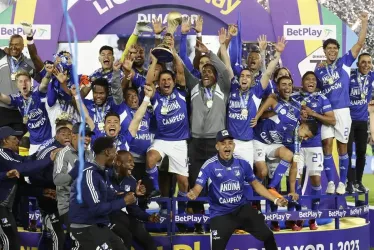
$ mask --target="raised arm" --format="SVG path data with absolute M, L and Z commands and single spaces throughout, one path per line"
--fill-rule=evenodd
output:
M 82 104 L 83 112 L 86 118 L 86 122 L 90 127 L 90 128 L 92 132 L 95 128 L 95 124 L 93 120 L 90 116 L 86 106 L 84 103 L 84 101 L 82 101 Z M 79 114 L 82 114 L 81 105 L 78 103 L 79 97 L 77 94 L 76 88 L 74 84 L 71 88 L 72 96 L 73 94 L 74 98 L 75 105 Z
M 122 64 L 118 61 L 114 63 L 113 68 L 113 75 L 111 87 L 112 94 L 114 102 L 116 105 L 120 105 L 123 101 L 123 89 L 121 83 L 121 69 L 120 71 Z
M 199 42 L 202 42 L 202 38 L 203 22 L 203 18 L 200 14 L 197 19 L 195 21 L 195 27 L 191 27 L 195 30 L 196 34 L 196 44 L 199 40 Z M 193 65 L 195 69 L 199 69 L 199 64 L 201 56 L 201 52 L 195 48 L 195 56 L 193 60 Z
M 177 82 L 179 85 L 184 87 L 186 86 L 186 82 L 185 78 L 184 69 L 182 61 L 176 52 L 175 48 L 173 48 L 174 62 L 176 74 L 176 78 Z
M 5 104 L 8 105 L 12 104 L 11 103 L 11 99 L 9 95 L 6 95 L 2 93 L 0 93 L 0 101 Z
M 221 28 L 218 33 L 219 33 L 219 39 L 220 45 L 219 52 L 220 58 L 221 58 L 223 63 L 225 64 L 226 68 L 228 71 L 229 78 L 232 79 L 234 76 L 233 69 L 232 71 L 230 59 L 227 51 L 227 47 L 226 42 L 228 39 L 228 34 L 226 29 L 225 28 Z
M 151 64 L 148 70 L 146 77 L 146 84 L 152 84 L 157 80 L 155 76 L 156 64 L 157 66 L 158 59 L 152 54 L 152 50 L 150 53 L 151 60 Z
M 50 64 L 48 64 L 44 67 L 46 68 L 46 73 L 39 86 L 39 91 L 43 93 L 46 93 L 48 89 L 48 85 L 50 82 L 52 75 L 52 71 L 53 73 L 54 66 Z
M 133 63 L 135 59 L 133 59 L 132 60 L 131 55 L 127 55 L 124 59 L 122 63 L 122 67 L 124 74 L 124 78 L 122 82 L 122 88 L 124 89 L 128 86 L 130 86 L 130 82 L 131 82 L 135 75 L 135 72 L 132 67 L 133 67 Z
M 262 76 L 261 79 L 261 85 L 264 90 L 266 89 L 268 85 L 272 75 L 275 70 L 278 63 L 280 59 L 281 54 L 284 50 L 287 42 L 286 42 L 284 37 L 278 38 L 278 41 L 275 46 L 276 52 L 274 58 L 269 64 L 266 70 Z
M 152 86 L 146 85 L 144 87 L 145 97 L 142 103 L 134 115 L 133 119 L 131 121 L 128 129 L 132 136 L 135 137 L 137 133 L 139 126 L 139 125 L 143 118 L 147 110 L 148 104 L 150 103 L 150 99 L 153 95 L 154 93 L 154 89 Z
M 191 27 L 191 19 L 188 17 L 183 17 L 181 27 L 181 33 L 180 48 L 179 53 L 180 57 L 187 68 L 191 71 L 192 71 L 194 67 L 190 60 L 188 56 L 187 49 L 187 33 L 190 31 Z
M 358 40 L 355 45 L 351 48 L 352 55 L 355 59 L 359 55 L 360 51 L 363 47 L 364 46 L 367 34 L 368 22 L 368 13 L 366 12 L 362 12 L 359 18 L 361 21 L 361 29 L 360 31 Z
M 153 31 L 155 35 L 155 46 L 158 46 L 162 41 L 162 32 L 167 28 L 164 26 L 162 26 L 162 19 L 160 18 L 154 19 L 156 18 L 152 19 L 152 25 Z
M 27 23 L 21 23 L 21 24 L 23 28 L 23 32 L 27 35 L 27 45 L 30 56 L 31 59 L 34 65 L 36 72 L 38 73 L 43 70 L 44 66 L 44 64 L 38 54 L 37 49 L 34 43 L 33 36 L 32 25 Z

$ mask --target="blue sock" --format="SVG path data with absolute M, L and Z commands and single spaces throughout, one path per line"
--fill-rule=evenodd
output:
M 344 155 L 339 156 L 339 160 L 340 178 L 340 183 L 341 181 L 344 185 L 346 183 L 348 170 L 349 163 L 349 159 L 348 154 L 344 154 Z
M 149 176 L 149 179 L 151 179 L 153 186 L 155 190 L 159 190 L 160 188 L 159 189 L 158 176 L 158 170 L 157 166 L 153 166 L 155 167 L 146 170 L 146 172 Z
M 322 189 L 321 185 L 317 186 L 311 186 L 311 195 L 321 195 L 322 193 Z M 319 209 L 320 199 L 312 199 L 312 210 L 317 210 Z
M 284 174 L 290 166 L 290 162 L 283 160 L 281 160 L 277 167 L 275 171 L 272 179 L 269 185 L 270 188 L 274 188 L 280 183 L 282 178 Z
M 333 169 L 335 168 L 335 164 L 332 155 L 325 155 L 324 158 L 324 169 L 328 182 L 333 181 Z
M 178 201 L 178 214 L 181 214 L 185 213 L 186 207 L 186 202 L 184 201 Z M 184 192 L 179 191 L 177 196 L 180 197 L 184 197 L 184 198 L 188 195 L 186 194 L 188 193 Z

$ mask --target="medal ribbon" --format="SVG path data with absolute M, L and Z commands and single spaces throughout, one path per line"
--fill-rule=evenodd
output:
M 301 141 L 298 135 L 299 123 L 297 123 L 297 125 L 294 131 L 294 144 L 295 152 L 293 152 L 297 155 L 301 154 L 300 153 Z
M 101 109 L 101 113 L 100 111 L 100 107 L 95 106 L 95 113 L 98 120 L 97 119 L 97 123 L 99 123 L 103 122 L 104 115 L 105 111 L 105 103 Z
M 16 64 L 15 62 L 16 60 L 12 58 L 10 58 L 11 73 L 13 74 L 17 72 L 19 67 L 22 62 L 21 58 Z
M 162 100 L 163 103 L 162 107 L 167 109 L 169 102 L 170 96 L 165 96 Z
M 368 76 L 367 74 L 364 81 L 361 80 L 361 76 L 362 76 L 358 71 L 357 74 L 357 81 L 359 85 L 360 91 L 361 96 L 363 94 L 365 94 L 365 87 L 367 84 L 368 80 Z
M 328 76 L 329 74 L 330 80 L 331 78 L 334 82 L 333 78 L 334 72 L 334 68 L 335 70 L 337 60 L 335 60 L 333 64 L 331 66 L 331 73 L 328 66 L 328 65 L 327 63 L 325 67 L 326 69 Z
M 24 106 L 25 106 L 24 111 L 24 117 L 28 115 L 29 111 L 32 101 L 32 97 L 30 96 L 27 100 L 23 100 Z
M 205 87 L 204 88 L 204 97 L 206 101 L 212 100 L 213 98 L 214 93 L 215 89 L 215 85 L 209 88 Z
M 244 93 L 240 91 L 239 93 L 240 99 L 240 105 L 242 109 L 246 109 L 248 104 L 249 96 L 249 90 L 245 92 Z

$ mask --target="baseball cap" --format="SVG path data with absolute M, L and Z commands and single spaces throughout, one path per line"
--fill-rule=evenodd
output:
M 23 133 L 19 131 L 15 131 L 15 130 L 8 126 L 5 126 L 0 128 L 0 140 L 4 139 L 10 136 L 19 136 L 23 134 Z
M 81 124 L 81 122 L 78 122 L 74 124 L 72 128 L 72 133 L 75 134 L 79 134 L 79 128 Z M 88 135 L 93 135 L 96 134 L 92 131 L 91 130 L 88 124 L 86 122 L 85 127 L 85 134 Z
M 224 129 L 226 130 L 222 130 L 217 133 L 216 138 L 216 142 L 220 142 L 224 140 L 229 138 L 230 139 L 234 139 L 232 135 L 230 134 L 228 130 Z

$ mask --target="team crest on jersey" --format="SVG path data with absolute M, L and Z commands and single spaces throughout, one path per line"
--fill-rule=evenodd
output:
M 222 177 L 222 175 L 223 174 L 219 173 L 218 172 L 217 177 Z
M 312 103 L 311 107 L 312 106 L 314 108 L 318 107 L 317 106 L 317 103 Z
M 235 170 L 235 176 L 240 176 L 240 171 L 239 170 Z
M 130 185 L 125 185 L 125 191 L 128 192 L 130 191 Z

